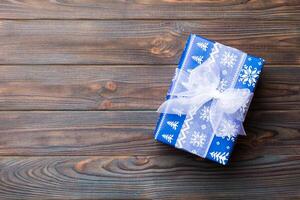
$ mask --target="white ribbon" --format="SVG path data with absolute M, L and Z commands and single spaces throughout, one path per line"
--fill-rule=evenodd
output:
M 221 120 L 225 114 L 230 118 L 241 121 L 241 132 L 235 134 L 245 135 L 242 125 L 243 118 L 242 120 L 236 113 L 241 107 L 246 105 L 252 95 L 249 89 L 241 89 L 229 88 L 221 92 L 218 88 L 220 83 L 220 69 L 218 65 L 210 59 L 208 60 L 188 73 L 180 69 L 178 76 L 181 79 L 174 84 L 180 84 L 175 87 L 175 91 L 171 91 L 172 98 L 165 101 L 158 109 L 158 113 L 178 114 L 178 110 L 179 108 L 182 114 L 189 114 L 193 115 L 206 103 L 212 100 L 210 108 L 209 119 L 214 133 L 216 134 Z M 228 136 L 232 136 L 232 133 L 228 133 Z

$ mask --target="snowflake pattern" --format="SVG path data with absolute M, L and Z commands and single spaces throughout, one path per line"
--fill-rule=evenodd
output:
M 199 133 L 201 132 L 194 131 L 194 133 L 193 133 L 191 138 L 190 143 L 191 144 L 195 147 L 203 147 L 206 141 L 206 135 L 203 133 Z
M 222 57 L 221 60 L 221 62 L 220 63 L 225 66 L 229 68 L 233 68 L 233 65 L 234 67 L 236 60 L 237 62 L 237 56 L 234 54 L 229 52 L 225 52 Z
M 206 51 L 208 47 L 208 43 L 206 42 L 199 42 L 198 41 L 197 46 L 203 50 L 204 51 Z
M 222 75 L 224 75 L 224 76 L 228 74 L 227 70 L 222 70 Z
M 230 120 L 223 120 L 218 130 L 217 135 L 221 137 L 226 137 L 224 136 L 230 137 L 228 138 L 234 137 L 236 136 L 238 131 L 238 127 L 235 122 L 234 122 Z
M 201 64 L 203 61 L 203 56 L 192 56 L 192 59 L 198 63 L 199 64 Z
M 246 84 L 249 86 L 250 86 L 254 87 L 256 83 L 258 76 L 259 78 L 260 70 L 257 70 L 257 68 L 252 68 L 252 66 L 250 66 L 244 65 L 243 69 L 241 71 L 240 75 L 239 82 L 243 82 L 241 83 Z
M 228 81 L 224 80 L 223 78 L 220 82 L 220 83 L 217 89 L 221 92 L 222 92 L 226 89 L 228 85 Z
M 235 137 L 228 137 L 222 136 L 222 139 L 227 139 L 225 140 L 230 141 L 230 139 L 233 143 L 235 141 Z
M 201 119 L 208 122 L 210 118 L 210 108 L 206 106 L 205 106 L 201 109 L 200 114 L 200 119 Z

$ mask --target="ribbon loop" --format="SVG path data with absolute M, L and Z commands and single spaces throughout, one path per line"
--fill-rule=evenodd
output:
M 221 92 L 218 88 L 220 81 L 220 70 L 216 63 L 209 59 L 188 73 L 182 70 L 180 71 L 178 76 L 181 76 L 180 85 L 171 92 L 173 98 L 166 100 L 158 109 L 159 113 L 178 114 L 177 111 L 179 107 L 183 115 L 184 114 L 188 114 L 194 115 L 203 105 L 209 101 L 213 101 L 210 108 L 210 122 L 215 133 L 217 131 L 220 121 L 224 114 L 230 115 L 234 120 L 243 121 L 234 114 L 242 107 L 245 106 L 252 94 L 249 89 L 241 89 L 229 88 Z M 228 137 L 233 134 L 228 133 Z M 242 132 L 238 134 L 245 134 Z
M 215 91 L 212 91 L 212 95 L 214 99 L 220 99 L 221 95 L 221 92 L 217 90 L 213 90 Z

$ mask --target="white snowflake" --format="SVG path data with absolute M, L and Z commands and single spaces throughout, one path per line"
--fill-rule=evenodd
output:
M 206 51 L 208 47 L 208 43 L 206 42 L 199 42 L 198 41 L 197 46 L 203 50 L 204 51 Z
M 226 146 L 226 150 L 227 148 L 229 151 L 230 147 L 231 146 Z
M 229 154 L 229 152 L 210 152 L 210 154 L 213 159 L 221 164 L 225 165 L 228 159 L 227 157 Z
M 230 141 L 234 142 L 235 141 L 235 137 L 222 137 L 222 139 L 227 139 L 225 140 Z
M 192 59 L 198 63 L 199 64 L 201 64 L 203 61 L 203 56 L 192 56 Z
M 257 70 L 257 68 L 252 68 L 252 66 L 250 66 L 244 65 L 243 69 L 241 71 L 239 81 L 243 83 L 243 84 L 247 84 L 248 86 L 252 86 L 254 87 L 256 83 L 258 76 L 259 78 L 260 70 Z
M 234 54 L 229 52 L 225 52 L 223 55 L 220 63 L 225 66 L 231 68 L 233 68 L 234 65 L 237 60 L 237 56 Z
M 162 136 L 167 142 L 172 143 L 173 137 L 173 135 L 169 134 L 163 134 Z
M 178 123 L 180 122 L 176 121 L 167 121 L 167 123 L 172 129 L 176 130 L 178 126 Z
M 218 141 L 217 140 L 216 145 L 220 145 L 220 142 Z
M 262 62 L 258 62 L 258 65 L 262 65 Z
M 227 81 L 223 79 L 220 81 L 219 87 L 218 85 L 218 90 L 221 92 L 223 92 L 226 88 L 228 85 L 228 81 Z
M 217 135 L 221 137 L 226 137 L 226 136 L 230 138 L 236 136 L 238 131 L 238 127 L 235 122 L 234 122 L 230 120 L 223 120 L 218 130 Z
M 222 75 L 225 75 L 223 76 L 227 75 L 228 71 L 227 73 L 227 70 L 222 70 Z
M 210 108 L 206 106 L 205 106 L 201 109 L 200 114 L 200 119 L 201 119 L 205 121 L 209 121 L 210 117 Z
M 204 143 L 205 145 L 206 139 L 206 135 L 203 133 L 199 133 L 201 132 L 194 131 L 193 135 L 192 133 L 192 139 L 191 137 L 190 144 L 191 144 L 196 147 L 203 147 Z
M 202 125 L 201 126 L 202 131 L 203 130 L 206 129 L 206 125 L 204 124 Z

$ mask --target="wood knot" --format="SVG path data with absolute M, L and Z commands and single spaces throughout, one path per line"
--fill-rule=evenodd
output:
M 108 100 L 104 100 L 100 105 L 100 109 L 108 109 L 112 107 L 112 102 Z
M 178 48 L 178 47 L 175 40 L 170 37 L 166 37 L 168 36 L 161 38 L 163 37 L 155 38 L 151 43 L 152 47 L 153 46 L 150 50 L 151 53 L 157 55 L 161 57 L 172 57 L 176 55 L 176 51 Z
M 82 160 L 75 164 L 74 169 L 75 167 L 75 170 L 80 172 L 85 171 L 85 170 L 90 163 L 98 159 L 96 158 L 90 158 L 88 159 Z
M 150 161 L 148 157 L 141 156 L 137 156 L 135 159 L 135 165 L 140 166 L 148 164 Z
M 90 90 L 95 91 L 96 91 L 100 90 L 102 86 L 100 85 L 102 84 L 97 83 L 93 83 L 88 86 L 90 89 Z
M 105 85 L 105 88 L 110 91 L 115 91 L 117 88 L 117 84 L 116 83 L 112 81 L 108 81 Z

